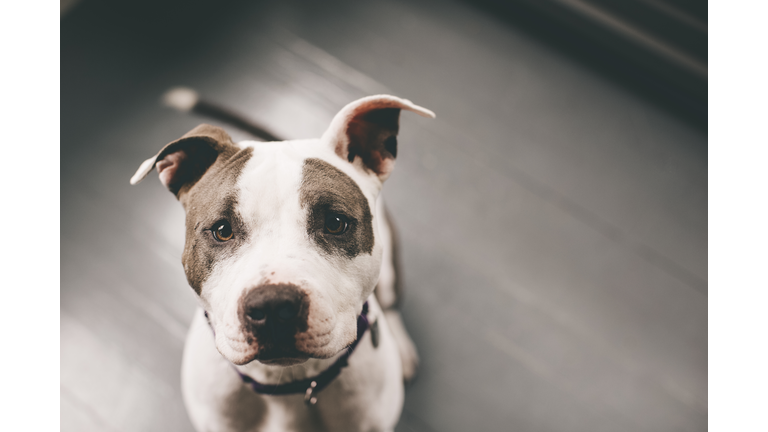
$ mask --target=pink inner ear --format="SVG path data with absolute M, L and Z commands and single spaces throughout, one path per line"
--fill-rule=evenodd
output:
M 156 162 L 156 168 L 158 172 L 160 180 L 165 187 L 167 188 L 174 183 L 174 179 L 180 165 L 185 158 L 186 160 L 186 153 L 183 151 L 176 151 L 167 155 L 161 160 Z

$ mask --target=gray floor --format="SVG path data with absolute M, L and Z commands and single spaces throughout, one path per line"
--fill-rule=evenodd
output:
M 397 167 L 384 192 L 401 232 L 406 290 L 405 320 L 422 354 L 423 372 L 408 393 L 399 431 L 699 431 L 707 429 L 707 136 L 522 33 L 462 3 L 420 0 L 404 2 L 338 2 L 319 8 L 291 2 L 245 6 L 211 13 L 212 32 L 201 26 L 170 41 L 149 41 L 146 35 L 120 39 L 107 23 L 94 21 L 99 5 L 81 3 L 62 20 L 61 175 L 61 423 L 63 431 L 172 431 L 192 429 L 179 396 L 179 368 L 184 336 L 196 303 L 179 264 L 183 238 L 183 210 L 155 178 L 132 188 L 127 182 L 141 161 L 203 120 L 171 111 L 157 104 L 160 93 L 170 86 L 184 84 L 265 124 L 286 138 L 318 137 L 337 110 L 357 97 L 384 92 L 403 96 L 438 113 L 436 121 L 403 114 Z M 229 128 L 234 138 L 248 138 L 244 133 Z

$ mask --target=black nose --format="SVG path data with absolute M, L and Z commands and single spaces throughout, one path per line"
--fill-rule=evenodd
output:
M 271 299 L 269 300 L 259 299 L 260 301 L 251 303 L 247 308 L 247 315 L 251 321 L 257 322 L 265 320 L 269 315 L 271 319 L 281 323 L 287 323 L 297 317 L 297 313 L 300 306 L 294 299 L 283 300 L 281 299 Z
M 270 284 L 256 287 L 247 293 L 240 301 L 240 318 L 245 330 L 255 336 L 260 346 L 260 351 L 268 351 L 275 348 L 288 349 L 292 348 L 295 342 L 294 337 L 296 333 L 307 329 L 307 315 L 308 307 L 305 293 L 298 286 L 290 284 Z

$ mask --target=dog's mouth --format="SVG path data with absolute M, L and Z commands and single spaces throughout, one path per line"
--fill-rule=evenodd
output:
M 314 358 L 328 358 L 336 353 L 324 349 L 326 345 L 317 346 L 298 343 L 293 340 L 286 340 L 277 344 L 272 339 L 261 340 L 251 335 L 244 335 L 236 339 L 228 336 L 223 331 L 216 339 L 216 345 L 220 353 L 233 364 L 240 366 L 248 364 L 255 361 L 267 365 L 287 366 L 300 364 Z
M 263 364 L 273 366 L 292 366 L 304 363 L 310 358 L 308 357 L 301 358 L 278 358 L 262 360 L 260 359 L 255 359 Z
M 232 362 L 238 365 L 244 365 L 256 361 L 266 365 L 289 366 L 300 364 L 305 362 L 314 356 L 299 351 L 294 348 L 288 348 L 280 347 L 278 348 L 272 348 L 264 349 L 249 355 L 240 358 Z

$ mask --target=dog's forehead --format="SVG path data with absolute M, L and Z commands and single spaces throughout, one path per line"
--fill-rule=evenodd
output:
M 315 139 L 265 143 L 248 141 L 237 144 L 242 148 L 252 149 L 252 154 L 247 164 L 243 169 L 238 181 L 239 195 L 242 211 L 248 213 L 252 206 L 266 207 L 271 206 L 283 206 L 289 203 L 298 203 L 297 197 L 304 182 L 325 179 L 325 183 L 314 186 L 336 189 L 342 193 L 353 183 L 372 207 L 379 189 L 380 185 L 371 175 L 367 175 L 351 164 L 337 156 L 332 149 Z

